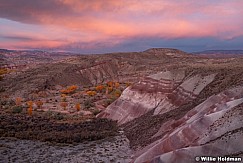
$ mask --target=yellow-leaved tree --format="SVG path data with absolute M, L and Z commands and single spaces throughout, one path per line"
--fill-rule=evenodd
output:
M 104 89 L 104 86 L 102 85 L 98 85 L 97 87 L 96 85 L 96 89 L 99 93 L 100 92 Z
M 75 106 L 77 111 L 80 111 L 81 108 L 80 103 L 77 103 Z
M 87 93 L 86 91 L 87 95 L 91 96 L 95 96 L 97 94 L 96 91 L 87 91 Z
M 71 94 L 75 92 L 78 88 L 78 86 L 74 85 L 70 85 L 72 86 L 68 86 L 67 88 L 60 91 L 62 94 Z
M 28 110 L 28 114 L 31 116 L 32 115 L 33 107 L 33 101 L 28 101 L 27 104 L 29 106 Z

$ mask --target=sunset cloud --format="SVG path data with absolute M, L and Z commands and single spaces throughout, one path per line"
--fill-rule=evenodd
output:
M 144 38 L 159 40 L 165 40 L 199 38 L 214 38 L 220 40 L 228 40 L 243 36 L 243 23 L 241 19 L 243 5 L 243 1 L 233 0 L 229 1 L 223 0 L 201 0 L 197 1 L 191 0 L 176 0 L 172 1 L 166 0 L 133 0 L 129 1 L 117 0 L 102 1 L 98 0 L 47 0 L 43 1 L 23 0 L 1 0 L 0 9 L 0 41 L 2 48 L 29 48 L 51 48 L 76 47 L 82 51 L 82 49 L 91 49 L 98 45 L 102 45 L 106 48 L 122 45 L 133 40 Z

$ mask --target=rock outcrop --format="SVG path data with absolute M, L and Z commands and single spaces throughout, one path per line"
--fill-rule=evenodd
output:
M 221 79 L 222 75 L 227 72 L 214 71 L 206 73 L 188 73 L 183 70 L 173 70 L 161 72 L 147 77 L 141 81 L 127 88 L 117 100 L 109 106 L 97 116 L 117 120 L 119 125 L 126 128 L 128 126 L 130 127 L 129 131 L 132 132 L 136 128 L 141 127 L 141 124 L 146 125 L 143 121 L 143 117 L 149 114 L 151 121 L 161 127 L 155 132 L 152 128 L 153 134 L 149 138 L 145 145 L 135 149 L 136 151 L 133 158 L 133 162 L 137 163 L 148 162 L 194 162 L 196 156 L 239 156 L 243 156 L 243 143 L 240 141 L 243 137 L 243 89 L 242 85 L 236 86 L 232 83 L 231 89 L 224 86 L 226 81 L 231 79 Z M 218 83 L 218 90 L 224 90 L 219 93 L 208 96 L 200 102 L 190 108 L 178 118 L 173 117 L 173 113 L 182 111 L 186 104 L 194 103 L 194 100 L 198 100 L 199 95 L 206 94 L 203 90 L 213 92 Z M 152 117 L 163 117 L 163 123 L 157 124 L 161 122 Z M 148 131 L 145 130 L 138 133 L 146 135 Z M 142 123 L 138 124 L 138 119 Z M 131 135 L 136 136 L 135 134 L 129 134 Z M 149 120 L 145 118 L 146 122 Z
M 117 120 L 120 125 L 130 121 L 154 109 L 154 115 L 163 114 L 171 110 L 175 109 L 184 104 L 196 98 L 196 97 L 203 89 L 206 86 L 214 80 L 215 74 L 213 74 L 206 76 L 198 75 L 190 77 L 186 76 L 185 71 L 183 70 L 175 70 L 173 71 L 167 71 L 158 73 L 147 77 L 143 80 L 126 89 L 122 94 L 121 97 L 109 106 L 108 106 L 106 110 L 98 115 L 98 117 L 103 117 L 112 119 Z
M 162 125 L 156 136 L 162 134 L 164 130 L 170 130 L 170 132 L 165 135 L 161 139 L 146 147 L 137 153 L 137 157 L 133 162 L 144 162 L 148 161 L 161 162 L 193 162 L 196 156 L 213 156 L 242 155 L 243 145 L 241 141 L 243 137 L 243 120 L 242 116 L 243 112 L 242 108 L 243 98 L 243 87 L 238 87 L 233 89 L 225 91 L 217 95 L 212 96 L 208 99 L 190 111 L 182 118 L 173 122 L 167 122 L 167 124 Z

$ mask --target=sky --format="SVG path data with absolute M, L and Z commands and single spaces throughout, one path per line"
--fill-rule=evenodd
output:
M 151 48 L 175 48 L 189 52 L 220 49 L 224 50 L 243 49 L 243 0 L 0 0 L 0 48 L 21 50 L 26 49 L 34 50 L 67 51 L 81 53 L 98 53 L 115 52 L 142 51 Z

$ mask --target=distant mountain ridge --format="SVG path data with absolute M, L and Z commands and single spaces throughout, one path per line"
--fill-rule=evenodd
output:
M 0 52 L 12 52 L 13 50 L 4 49 L 0 49 Z
M 207 51 L 195 52 L 191 53 L 197 55 L 198 55 L 206 57 L 215 58 L 230 58 L 243 57 L 243 50 L 205 50 Z
M 143 51 L 137 51 L 140 52 L 174 52 L 188 54 L 222 54 L 242 54 L 243 56 L 243 50 L 239 49 L 235 50 L 210 50 L 200 51 L 189 53 L 183 51 L 178 49 L 172 48 L 163 48 L 157 47 L 159 48 L 150 48 Z M 36 50 L 18 50 L 4 49 L 0 48 L 0 52 L 14 52 L 37 53 L 43 53 L 60 54 L 67 54 L 71 55 L 73 54 L 78 55 L 76 54 L 81 54 L 83 53 L 68 52 L 54 51 Z M 102 54 L 125 53 L 130 53 L 128 52 L 110 52 L 106 53 L 102 53 Z

